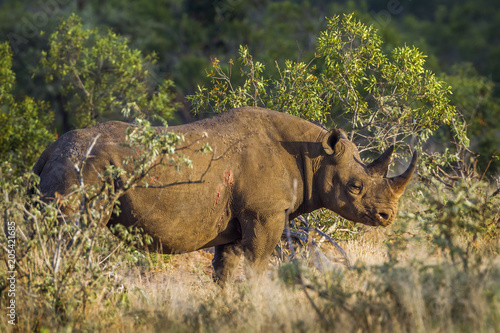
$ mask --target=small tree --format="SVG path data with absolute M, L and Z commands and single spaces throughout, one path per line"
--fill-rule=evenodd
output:
M 223 68 L 217 59 L 212 60 L 212 69 L 208 74 L 212 81 L 211 88 L 198 87 L 198 92 L 190 97 L 196 113 L 208 106 L 217 113 L 232 107 L 248 105 L 267 107 L 299 116 L 303 118 L 325 122 L 329 118 L 338 126 L 344 127 L 362 150 L 382 150 L 392 143 L 400 147 L 411 138 L 422 143 L 442 124 L 450 124 L 456 115 L 456 111 L 449 101 L 450 87 L 435 77 L 431 71 L 424 69 L 425 57 L 417 48 L 405 46 L 395 48 L 389 57 L 382 51 L 382 42 L 375 28 L 367 26 L 357 20 L 350 14 L 329 19 L 328 27 L 317 38 L 316 57 L 308 63 L 286 60 L 283 66 L 276 63 L 280 76 L 276 78 L 265 78 L 265 65 L 252 59 L 247 47 L 240 47 L 240 71 L 244 81 L 241 85 L 235 85 L 232 68 L 235 64 L 231 60 L 228 69 Z M 468 144 L 464 128 L 457 124 L 454 134 Z
M 29 97 L 23 99 L 17 100 L 12 96 L 12 90 L 15 83 L 15 75 L 11 68 L 12 66 L 12 52 L 9 45 L 6 41 L 5 43 L 0 44 L 0 162 L 7 162 L 11 164 L 14 175 L 18 176 L 32 166 L 35 161 L 43 150 L 54 138 L 54 134 L 47 129 L 53 118 L 53 115 L 46 102 L 41 101 L 37 101 Z
M 500 132 L 497 130 L 500 126 L 500 106 L 493 93 L 495 85 L 490 79 L 479 75 L 473 66 L 469 62 L 453 66 L 449 75 L 441 74 L 441 78 L 452 85 L 453 94 L 450 98 L 453 104 L 457 106 L 457 110 L 463 115 L 464 120 L 467 124 L 467 132 L 472 141 L 470 146 L 473 151 L 478 153 L 477 158 L 474 163 L 478 162 L 478 168 L 492 176 L 500 170 L 498 163 L 494 163 L 494 159 L 500 157 L 500 147 L 497 142 L 500 142 Z
M 59 86 L 63 111 L 69 119 L 69 127 L 84 127 L 93 125 L 100 121 L 119 118 L 123 109 L 128 116 L 149 116 L 156 115 L 166 118 L 171 117 L 175 108 L 171 91 L 172 81 L 166 80 L 156 84 L 153 74 L 153 68 L 156 62 L 155 54 L 145 56 L 138 50 L 131 50 L 126 39 L 117 35 L 110 30 L 104 36 L 96 29 L 87 30 L 83 28 L 80 20 L 75 14 L 67 19 L 63 21 L 57 31 L 50 36 L 48 52 L 42 52 L 42 57 L 38 69 L 45 77 L 48 82 L 56 82 Z

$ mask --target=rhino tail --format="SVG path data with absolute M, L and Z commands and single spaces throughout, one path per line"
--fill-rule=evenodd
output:
M 32 173 L 38 176 L 40 176 L 46 163 L 50 158 L 55 148 L 55 142 L 45 149 L 35 163 L 32 169 Z M 27 192 L 28 196 L 32 196 L 35 192 L 35 188 L 36 186 L 34 181 L 30 180 L 28 185 Z
M 32 172 L 37 175 L 40 176 L 44 166 L 52 154 L 52 153 L 55 148 L 55 144 L 53 143 L 50 145 L 44 150 L 34 165 L 32 169 Z

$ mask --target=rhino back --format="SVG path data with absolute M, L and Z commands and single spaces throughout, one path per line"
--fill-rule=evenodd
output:
M 185 251 L 226 243 L 236 236 L 234 224 L 240 214 L 250 211 L 264 215 L 286 210 L 290 205 L 293 195 L 293 179 L 300 179 L 298 193 L 302 193 L 302 174 L 299 161 L 303 142 L 314 142 L 324 130 L 309 122 L 281 113 L 255 108 L 246 108 L 226 112 L 219 116 L 190 124 L 168 128 L 172 131 L 184 133 L 188 148 L 180 150 L 193 160 L 193 169 L 183 168 L 180 173 L 171 168 L 154 170 L 151 175 L 152 185 L 157 184 L 159 188 L 136 189 L 122 198 L 122 207 L 127 207 L 129 213 L 120 215 L 118 223 L 128 225 L 137 223 L 149 233 L 160 240 L 163 247 Z M 206 142 L 214 149 L 212 155 L 195 152 Z M 161 188 L 165 185 L 178 183 L 178 184 Z

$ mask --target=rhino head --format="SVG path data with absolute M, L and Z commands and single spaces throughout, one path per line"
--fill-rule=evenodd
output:
M 343 131 L 335 129 L 329 132 L 322 141 L 323 158 L 317 174 L 319 183 L 319 193 L 323 206 L 339 214 L 346 219 L 372 226 L 388 226 L 393 222 L 397 214 L 398 206 L 398 200 L 403 193 L 405 188 L 412 176 L 417 164 L 417 152 L 414 153 L 410 165 L 404 173 L 396 177 L 388 178 L 386 176 L 394 146 L 390 147 L 379 157 L 368 165 L 363 164 L 356 146 L 347 139 Z

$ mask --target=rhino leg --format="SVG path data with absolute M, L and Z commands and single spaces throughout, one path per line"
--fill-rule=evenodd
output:
M 214 272 L 213 278 L 215 282 L 223 284 L 231 279 L 235 270 L 239 264 L 240 258 L 242 252 L 241 243 L 239 242 L 237 243 L 232 243 L 223 245 L 215 246 L 215 252 L 214 257 L 212 261 Z
M 284 228 L 285 214 L 283 213 L 264 218 L 260 217 L 247 219 L 247 223 L 242 229 L 242 246 L 244 251 L 246 263 L 245 267 L 247 276 L 259 275 L 266 270 L 269 262 L 269 259 L 281 236 Z

